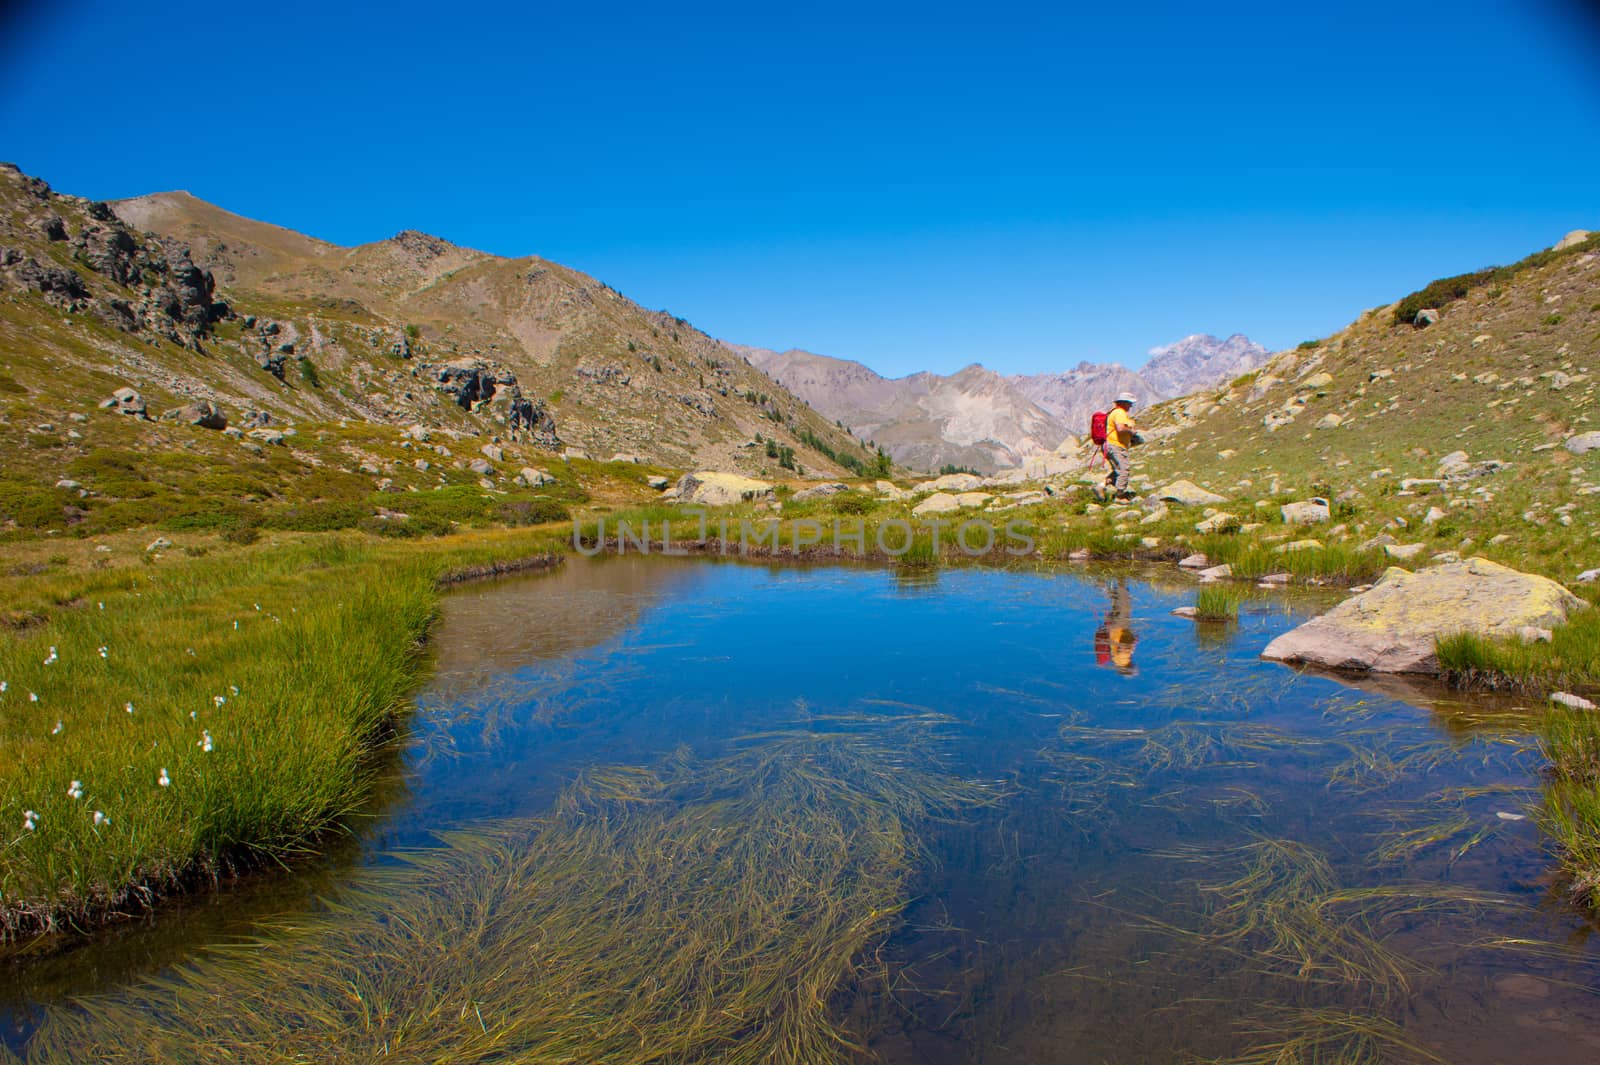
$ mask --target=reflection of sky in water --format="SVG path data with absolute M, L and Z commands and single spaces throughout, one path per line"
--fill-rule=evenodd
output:
M 437 673 L 423 693 L 403 758 L 405 787 L 365 835 L 362 862 L 484 819 L 539 814 L 583 766 L 657 763 L 680 747 L 715 755 L 740 738 L 835 713 L 891 716 L 926 710 L 950 717 L 950 765 L 964 776 L 1007 782 L 1008 800 L 953 823 L 918 826 L 930 858 L 904 927 L 884 955 L 908 980 L 892 1006 L 871 1003 L 884 1028 L 873 1049 L 895 1062 L 1169 1060 L 1245 1046 L 1229 1034 L 1240 1016 L 1266 1004 L 1373 1012 L 1361 980 L 1283 981 L 1283 959 L 1201 948 L 1196 933 L 1227 903 L 1217 886 L 1239 876 L 1268 844 L 1314 857 L 1340 893 L 1420 884 L 1418 910 L 1351 913 L 1348 898 L 1327 911 L 1335 927 L 1363 927 L 1416 964 L 1397 1016 L 1408 1034 L 1454 1062 L 1600 1061 L 1600 986 L 1581 924 L 1553 895 L 1535 821 L 1515 819 L 1538 799 L 1539 763 L 1526 716 L 1506 704 L 1465 698 L 1403 702 L 1259 661 L 1257 651 L 1306 612 L 1280 597 L 1247 600 L 1237 625 L 1201 626 L 1169 615 L 1194 589 L 1166 573 L 960 569 L 912 573 L 860 567 L 791 568 L 683 560 L 627 558 L 571 561 L 547 574 L 470 586 L 448 597 L 435 642 Z M 1483 896 L 1474 906 L 1436 905 L 1439 892 Z

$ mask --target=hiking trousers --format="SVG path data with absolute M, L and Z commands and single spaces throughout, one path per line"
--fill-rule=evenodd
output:
M 1112 444 L 1107 444 L 1105 448 L 1105 454 L 1111 473 L 1111 480 L 1115 490 L 1120 493 L 1126 493 L 1129 489 L 1130 468 L 1129 449 Z

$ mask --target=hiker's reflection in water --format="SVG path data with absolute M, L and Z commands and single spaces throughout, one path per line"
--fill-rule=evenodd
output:
M 1111 604 L 1094 635 L 1094 647 L 1097 664 L 1112 667 L 1127 676 L 1137 672 L 1132 661 L 1137 638 L 1132 628 L 1131 598 L 1125 579 L 1118 578 L 1108 589 Z

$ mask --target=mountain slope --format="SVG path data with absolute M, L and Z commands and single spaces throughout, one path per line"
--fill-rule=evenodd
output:
M 347 507 L 341 522 L 401 506 L 368 495 L 470 487 L 484 507 L 526 486 L 513 484 L 523 466 L 543 468 L 570 497 L 581 493 L 576 475 L 559 458 L 573 448 L 603 459 L 620 452 L 665 467 L 704 465 L 774 476 L 798 471 L 835 476 L 870 459 L 868 450 L 722 344 L 665 312 L 646 311 L 588 276 L 538 258 L 503 259 L 413 232 L 347 249 L 233 214 L 179 193 L 106 204 L 55 193 L 43 181 L 0 167 L 0 530 L 81 527 L 86 530 L 172 520 L 214 521 L 197 500 L 211 491 L 228 507 L 269 501 L 284 507 Z M 99 409 L 119 389 L 135 390 L 124 409 L 147 408 L 148 418 Z M 643 466 L 626 475 L 643 491 Z
M 1182 476 L 1232 498 L 1279 500 L 1308 496 L 1343 497 L 1355 530 L 1431 540 L 1441 549 L 1472 550 L 1484 547 L 1484 534 L 1512 536 L 1523 558 L 1557 574 L 1596 565 L 1600 554 L 1600 450 L 1585 450 L 1581 435 L 1600 431 L 1600 239 L 1599 233 L 1484 275 L 1470 285 L 1438 284 L 1422 291 L 1420 305 L 1436 310 L 1437 321 L 1420 328 L 1407 321 L 1416 298 L 1369 310 L 1342 331 L 1274 357 L 1258 370 L 1212 389 L 1159 405 L 1140 419 L 1155 442 L 1136 453 L 1140 470 L 1156 485 Z M 1397 516 L 1406 523 L 1366 527 L 1360 516 L 1368 512 Z M 1461 543 L 1466 529 L 1478 530 L 1477 541 Z

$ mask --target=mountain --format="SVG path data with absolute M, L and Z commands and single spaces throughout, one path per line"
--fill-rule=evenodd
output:
M 664 311 L 648 311 L 595 279 L 539 257 L 503 258 L 413 231 L 348 248 L 237 215 L 178 191 L 106 204 L 60 193 L 13 166 L 0 163 L 0 452 L 18 459 L 0 470 L 0 530 L 20 514 L 92 510 L 111 494 L 68 498 L 47 485 L 83 480 L 73 472 L 112 465 L 143 476 L 156 467 L 193 465 L 179 453 L 192 452 L 219 468 L 238 468 L 241 496 L 328 500 L 335 479 L 342 499 L 376 488 L 401 492 L 463 483 L 500 490 L 523 463 L 548 466 L 570 451 L 604 459 L 620 453 L 668 467 L 708 466 L 776 476 L 782 463 L 836 476 L 871 459 L 872 452 L 721 343 Z M 283 442 L 294 461 L 259 463 L 239 434 L 252 429 Z M 385 451 L 411 426 L 438 436 L 425 459 Z M 108 421 L 86 415 L 121 388 L 137 392 L 121 408 L 151 416 Z M 472 469 L 484 444 L 503 455 L 489 472 Z M 185 479 L 171 470 L 165 488 L 180 496 Z M 387 434 L 359 433 L 357 426 L 390 427 Z
M 1270 353 L 1238 333 L 1223 340 L 1207 335 L 1192 335 L 1173 344 L 1151 350 L 1151 360 L 1143 370 L 1133 371 L 1116 364 L 1081 363 L 1061 373 L 1003 376 L 974 363 L 950 376 L 923 372 L 887 379 L 860 363 L 798 350 L 779 352 L 755 348 L 736 349 L 818 411 L 884 448 L 896 461 L 915 469 L 936 470 L 948 463 L 989 473 L 1056 450 L 1067 437 L 1084 435 L 1092 412 L 1105 409 L 1116 394 L 1130 390 L 1147 403 L 1183 394 L 1255 369 Z
M 1069 431 L 1059 419 L 1021 393 L 1009 379 L 975 363 L 949 376 L 923 372 L 896 379 L 885 378 L 859 363 L 798 350 L 780 352 L 746 347 L 743 351 L 754 365 L 768 373 L 825 416 L 838 420 L 855 434 L 884 448 L 898 463 L 929 471 L 952 465 L 988 472 L 1022 463 L 1026 458 L 1055 450 Z

